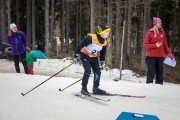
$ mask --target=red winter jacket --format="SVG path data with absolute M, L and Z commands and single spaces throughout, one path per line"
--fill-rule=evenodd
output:
M 154 33 L 154 31 L 148 30 L 148 31 L 145 36 L 144 45 L 144 46 L 146 49 L 146 57 L 164 57 L 164 53 L 169 54 L 170 54 L 170 52 L 167 42 L 165 34 L 163 30 L 161 28 L 159 31 L 159 35 L 158 32 L 156 36 Z M 163 44 L 159 47 L 156 46 L 157 41 L 158 42 L 161 42 L 162 40 Z

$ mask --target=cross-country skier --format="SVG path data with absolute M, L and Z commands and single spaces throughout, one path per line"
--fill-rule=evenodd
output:
M 98 58 L 100 58 L 100 63 L 102 68 L 105 68 L 105 57 L 107 42 L 107 40 L 106 40 L 109 36 L 110 29 L 105 23 L 101 23 L 97 28 L 97 30 L 96 34 L 88 34 L 88 35 L 84 40 L 79 43 L 77 48 L 76 49 L 74 57 L 74 63 L 77 63 L 79 58 L 81 59 L 84 69 L 84 74 L 82 80 L 82 85 L 81 94 L 85 95 L 89 95 L 89 93 L 87 89 L 87 86 L 90 74 L 91 74 L 91 68 L 92 68 L 94 75 L 93 90 L 93 94 L 106 94 L 106 91 L 103 90 L 99 88 L 100 79 L 101 73 L 100 69 L 99 62 Z

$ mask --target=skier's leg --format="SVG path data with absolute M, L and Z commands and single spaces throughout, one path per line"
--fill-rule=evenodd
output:
M 94 78 L 93 91 L 92 89 L 93 93 L 94 94 L 106 94 L 106 91 L 99 88 L 100 83 L 100 79 L 101 73 L 98 61 L 98 59 L 96 59 L 95 62 L 91 62 L 91 64 L 94 74 Z
M 86 59 L 82 59 L 82 63 L 84 68 L 84 74 L 82 80 L 82 88 L 81 93 L 86 95 L 90 94 L 89 93 L 87 89 L 87 86 L 90 74 L 91 74 L 91 68 L 90 61 Z
M 100 79 L 101 73 L 98 61 L 98 59 L 92 62 L 90 62 L 94 75 L 94 80 L 93 87 L 99 87 Z

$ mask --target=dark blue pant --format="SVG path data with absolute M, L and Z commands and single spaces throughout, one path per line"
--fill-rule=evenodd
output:
M 156 82 L 154 83 L 159 84 L 163 84 L 163 64 L 164 58 L 162 57 L 148 57 L 146 58 L 147 66 L 147 79 L 146 83 L 153 83 L 153 79 L 155 74 L 156 74 Z
M 15 69 L 17 73 L 20 73 L 19 60 L 20 62 L 19 58 L 20 56 L 21 60 L 21 61 L 23 65 L 25 73 L 28 74 L 28 69 L 26 61 L 26 53 L 19 55 L 15 55 L 13 56 L 14 58 Z
M 94 75 L 94 81 L 93 85 L 94 87 L 98 87 L 99 86 L 100 78 L 101 73 L 98 61 L 98 58 L 91 58 L 94 60 L 90 61 L 92 60 L 82 59 L 81 58 L 84 69 L 84 74 L 82 80 L 82 86 L 88 87 L 87 86 L 88 82 L 90 74 L 91 74 L 91 68 L 92 68 Z

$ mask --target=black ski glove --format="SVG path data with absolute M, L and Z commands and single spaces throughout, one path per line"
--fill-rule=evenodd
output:
M 79 54 L 75 54 L 73 61 L 73 64 L 77 64 L 80 58 L 80 55 Z
M 100 61 L 100 69 L 103 69 L 101 70 L 106 69 L 106 66 L 105 61 Z

